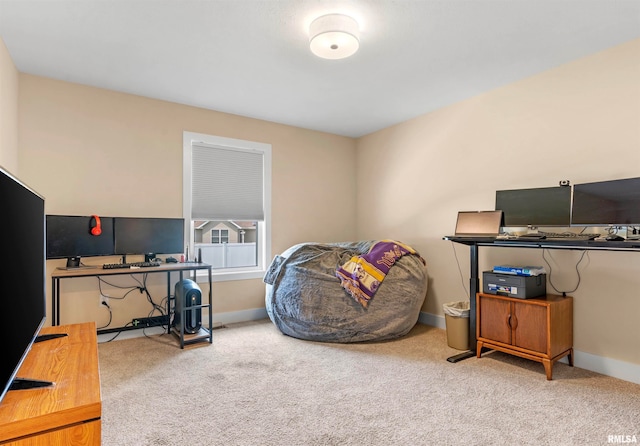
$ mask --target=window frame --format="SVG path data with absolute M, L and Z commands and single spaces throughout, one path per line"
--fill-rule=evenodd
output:
M 192 145 L 195 143 L 234 150 L 262 152 L 263 156 L 264 178 L 264 220 L 257 223 L 257 265 L 252 267 L 217 269 L 212 269 L 212 277 L 214 282 L 263 278 L 271 258 L 271 165 L 272 149 L 270 144 L 184 131 L 183 136 L 183 217 L 185 221 L 185 238 L 190 253 L 194 253 L 194 232 L 193 221 L 191 217 L 192 193 Z M 208 276 L 206 271 L 198 271 L 197 282 L 208 281 Z

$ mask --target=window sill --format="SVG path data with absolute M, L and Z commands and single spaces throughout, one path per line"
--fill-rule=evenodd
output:
M 255 269 L 253 270 L 225 271 L 216 272 L 216 270 L 212 270 L 212 282 L 220 282 L 241 280 L 262 279 L 266 271 L 262 269 Z M 208 275 L 206 271 L 198 271 L 196 278 L 197 283 L 204 283 L 208 282 Z

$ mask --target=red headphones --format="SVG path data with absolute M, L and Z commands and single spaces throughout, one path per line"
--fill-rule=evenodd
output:
M 91 217 L 92 219 L 92 223 L 90 231 L 91 235 L 96 236 L 97 236 L 101 235 L 102 231 L 101 226 L 100 217 L 96 215 L 92 215 Z

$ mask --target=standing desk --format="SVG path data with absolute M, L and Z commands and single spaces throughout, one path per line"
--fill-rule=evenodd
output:
M 472 357 L 476 356 L 476 295 L 480 291 L 479 262 L 479 247 L 499 247 L 522 248 L 581 250 L 628 251 L 640 251 L 640 240 L 608 241 L 601 240 L 541 239 L 532 240 L 514 239 L 505 239 L 485 237 L 467 237 L 445 236 L 443 239 L 469 246 L 470 252 L 470 274 L 469 299 L 470 303 L 469 326 L 469 342 L 470 350 L 447 358 L 447 361 L 454 363 Z
M 61 283 L 62 279 L 71 279 L 75 278 L 140 274 L 150 274 L 165 273 L 167 278 L 167 315 L 171 315 L 171 273 L 175 272 L 179 273 L 179 279 L 182 280 L 185 272 L 194 274 L 200 270 L 206 270 L 208 274 L 209 291 L 208 295 L 209 299 L 208 304 L 200 305 L 196 307 L 209 307 L 209 342 L 212 342 L 211 330 L 212 328 L 212 311 L 211 307 L 212 299 L 212 269 L 211 265 L 204 263 L 187 262 L 185 263 L 164 263 L 156 267 L 105 269 L 104 270 L 100 264 L 95 267 L 86 267 L 74 269 L 56 269 L 52 274 L 52 291 L 51 295 L 52 315 L 52 326 L 56 326 L 60 325 L 61 319 L 60 303 L 61 293 Z M 97 334 L 110 333 L 120 331 L 136 329 L 140 327 L 121 327 L 97 330 Z M 180 333 L 181 347 L 183 346 L 184 338 L 184 333 Z M 168 325 L 167 332 L 171 331 L 171 324 Z

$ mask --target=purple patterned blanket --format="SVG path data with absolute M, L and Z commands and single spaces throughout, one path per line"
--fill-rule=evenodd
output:
M 353 257 L 347 262 L 336 270 L 336 275 L 341 281 L 342 287 L 359 303 L 366 308 L 373 297 L 384 278 L 390 269 L 401 256 L 408 254 L 419 255 L 413 248 L 400 242 L 389 240 L 383 240 L 376 243 L 372 246 L 367 254 Z M 420 258 L 423 263 L 424 265 L 424 260 Z

